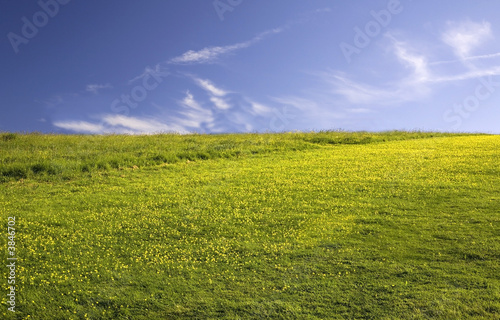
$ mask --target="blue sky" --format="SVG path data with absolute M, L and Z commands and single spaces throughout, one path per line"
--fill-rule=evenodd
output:
M 369 0 L 352 1 L 310 0 L 265 1 L 261 0 L 192 0 L 172 1 L 24 0 L 1 2 L 0 17 L 3 39 L 0 43 L 1 72 L 0 77 L 0 131 L 32 131 L 66 133 L 112 133 L 197 132 L 201 133 L 328 130 L 333 129 L 378 131 L 391 129 L 489 132 L 500 133 L 500 25 L 498 18 L 500 3 L 491 1 Z

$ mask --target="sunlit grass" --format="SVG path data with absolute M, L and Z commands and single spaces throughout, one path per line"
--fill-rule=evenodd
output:
M 2 183 L 0 197 L 2 220 L 15 215 L 18 220 L 18 303 L 16 316 L 9 315 L 6 304 L 0 314 L 7 319 L 102 319 L 244 319 L 265 318 L 288 319 L 435 319 L 498 318 L 500 314 L 500 169 L 500 137 L 483 135 L 463 136 L 416 132 L 364 133 L 324 132 L 310 133 L 232 135 L 84 136 L 16 135 L 0 139 Z M 17 167 L 23 175 L 7 174 Z

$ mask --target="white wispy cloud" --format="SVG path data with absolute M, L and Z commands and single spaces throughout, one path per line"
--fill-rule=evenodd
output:
M 499 53 L 495 53 L 483 55 L 471 56 L 465 57 L 461 59 L 437 61 L 430 62 L 429 65 L 439 65 L 444 64 L 461 63 L 470 61 L 485 60 L 491 59 L 498 58 L 500 57 L 500 51 Z
M 333 95 L 337 96 L 337 100 L 336 105 L 352 106 L 357 105 L 365 105 L 373 107 L 379 105 L 395 105 L 410 101 L 414 101 L 427 96 L 430 92 L 427 78 L 422 78 L 418 68 L 411 71 L 407 77 L 389 83 L 377 85 L 373 85 L 352 79 L 347 74 L 332 70 L 319 73 L 317 75 L 328 87 L 326 95 Z
M 483 42 L 493 36 L 489 22 L 478 23 L 468 21 L 459 23 L 448 22 L 448 28 L 442 35 L 440 39 L 452 47 L 459 60 L 430 62 L 427 56 L 407 41 L 401 41 L 395 36 L 389 33 L 384 36 L 391 41 L 392 52 L 399 63 L 408 70 L 404 77 L 380 84 L 370 84 L 355 80 L 348 74 L 337 71 L 330 71 L 319 73 L 320 78 L 331 85 L 331 92 L 339 96 L 347 103 L 353 105 L 392 105 L 426 98 L 436 89 L 435 85 L 480 78 L 490 76 L 500 75 L 500 64 L 492 59 L 500 57 L 500 53 L 496 53 L 473 56 L 468 56 L 474 49 L 478 49 Z M 447 69 L 436 68 L 440 65 L 452 62 L 461 63 L 461 68 Z M 475 60 L 488 60 L 492 63 L 480 65 L 474 64 Z
M 146 134 L 166 132 L 171 132 L 186 133 L 183 127 L 176 124 L 170 125 L 151 118 L 146 118 L 132 117 L 114 114 L 107 114 L 102 116 L 99 122 L 78 121 L 70 120 L 52 122 L 55 127 L 79 133 L 102 134 L 112 133 L 131 134 Z
M 197 84 L 202 88 L 214 96 L 221 97 L 225 96 L 229 93 L 228 92 L 222 89 L 217 87 L 209 80 L 193 77 L 194 80 L 196 84 Z
M 211 96 L 213 97 L 210 97 L 210 100 L 218 109 L 223 110 L 227 110 L 231 108 L 232 106 L 225 100 L 221 98 L 215 96 Z
M 246 97 L 240 98 L 237 109 L 233 109 L 233 105 L 229 101 L 229 92 L 221 88 L 208 79 L 204 79 L 194 76 L 190 76 L 194 83 L 201 87 L 204 93 L 204 99 L 197 99 L 190 91 L 186 91 L 183 98 L 177 101 L 177 109 L 173 111 L 171 106 L 152 104 L 158 111 L 154 117 L 137 117 L 114 114 L 94 115 L 95 121 L 68 120 L 52 122 L 56 128 L 68 130 L 73 132 L 99 134 L 115 133 L 126 134 L 148 134 L 162 132 L 175 132 L 179 133 L 200 132 L 220 132 L 254 128 L 252 123 L 256 123 L 258 119 L 267 109 L 264 105 L 256 103 L 249 104 Z M 230 94 L 238 96 L 235 92 Z
M 492 38 L 491 24 L 485 21 L 478 23 L 468 20 L 461 22 L 448 22 L 448 28 L 442 35 L 442 40 L 447 44 L 452 47 L 456 55 L 462 58 L 464 58 L 468 56 L 472 50 L 476 48 L 486 40 Z
M 212 126 L 214 119 L 212 110 L 203 107 L 200 102 L 197 101 L 191 93 L 188 90 L 184 99 L 179 103 L 182 108 L 179 112 L 180 117 L 172 117 L 171 122 L 175 123 L 181 126 L 186 129 L 188 128 L 191 130 L 198 130 L 202 129 L 204 125 L 208 127 Z
M 213 61 L 221 55 L 240 49 L 245 48 L 251 45 L 250 41 L 238 44 L 221 47 L 220 46 L 214 47 L 210 47 L 202 49 L 198 51 L 190 50 L 178 57 L 173 58 L 169 62 L 173 64 L 186 64 L 193 63 L 191 64 L 200 63 L 208 63 Z
M 430 82 L 447 82 L 462 81 L 466 80 L 475 79 L 491 76 L 496 76 L 500 75 L 500 66 L 496 66 L 486 69 L 470 70 L 472 71 L 457 74 L 436 76 L 431 79 Z
M 290 124 L 290 117 L 286 110 L 282 115 L 277 109 L 259 102 L 241 93 L 236 92 L 223 89 L 212 81 L 208 79 L 203 79 L 193 75 L 187 75 L 195 84 L 202 88 L 206 95 L 203 100 L 195 100 L 193 95 L 188 91 L 185 98 L 178 104 L 184 108 L 179 112 L 180 117 L 170 118 L 173 122 L 188 126 L 192 129 L 205 130 L 212 132 L 245 131 L 250 131 L 263 126 L 273 131 L 284 123 Z M 278 123 L 278 125 L 273 126 L 274 123 Z
M 179 56 L 171 59 L 167 62 L 170 64 L 196 64 L 211 63 L 215 61 L 222 55 L 228 54 L 235 51 L 242 49 L 247 48 L 261 41 L 267 37 L 273 34 L 281 33 L 285 29 L 282 27 L 263 32 L 256 36 L 250 40 L 230 45 L 222 46 L 213 46 L 204 48 L 196 51 L 190 50 Z
M 346 117 L 345 113 L 342 108 L 334 103 L 339 99 L 330 93 L 318 95 L 318 94 L 305 93 L 299 96 L 291 96 L 273 97 L 272 100 L 280 104 L 280 107 L 273 110 L 277 122 L 273 125 L 280 124 L 281 128 L 285 125 L 293 124 L 295 126 L 308 126 L 307 130 L 313 130 L 319 128 L 334 128 L 339 121 L 344 121 Z M 311 127 L 311 123 L 317 126 L 318 127 Z
M 269 107 L 260 103 L 252 101 L 253 100 L 246 100 L 250 103 L 252 110 L 253 114 L 261 116 L 269 115 L 272 111 L 272 108 Z
M 172 127 L 153 119 L 143 119 L 135 117 L 131 117 L 122 115 L 112 114 L 114 115 L 105 115 L 103 118 L 104 123 L 112 127 L 119 127 L 130 130 L 137 133 L 142 133 L 163 132 L 174 131 Z
M 202 79 L 192 75 L 188 76 L 200 87 L 208 93 L 210 101 L 220 110 L 229 110 L 232 106 L 225 98 L 229 92 L 216 86 L 213 82 L 207 79 Z
M 335 95 L 341 98 L 337 104 L 352 105 L 368 105 L 372 106 L 379 105 L 393 105 L 416 100 L 428 96 L 430 92 L 429 87 L 429 82 L 433 77 L 432 70 L 430 70 L 428 60 L 426 56 L 422 54 L 407 41 L 401 41 L 394 35 L 386 32 L 385 37 L 389 42 L 389 48 L 397 62 L 405 69 L 407 70 L 402 78 L 392 80 L 386 83 L 372 84 L 356 80 L 348 73 L 335 70 L 327 70 L 315 74 L 323 83 L 327 84 L 327 90 L 326 95 Z M 365 112 L 357 112 L 350 110 L 349 113 L 367 113 Z M 359 108 L 352 108 L 359 111 Z
M 102 133 L 104 129 L 103 125 L 88 122 L 84 121 L 57 121 L 53 123 L 55 127 L 75 132 L 84 133 L 90 133 L 95 134 Z
M 188 91 L 187 90 L 185 98 L 182 100 L 181 105 L 188 108 L 200 111 L 202 111 L 204 110 L 199 103 L 195 100 L 193 95 Z
M 108 83 L 106 84 L 90 84 L 86 86 L 86 90 L 87 92 L 91 92 L 95 94 L 96 94 L 100 91 L 99 90 L 112 88 L 114 87 L 110 84 Z
M 406 43 L 399 41 L 391 35 L 386 36 L 392 38 L 394 51 L 397 58 L 406 66 L 413 70 L 406 81 L 417 83 L 420 82 L 426 82 L 429 78 L 428 62 L 425 56 L 416 54 Z
M 388 104 L 400 103 L 404 98 L 401 94 L 401 90 L 397 85 L 386 89 L 376 86 L 371 85 L 350 79 L 344 74 L 333 71 L 329 72 L 323 72 L 320 76 L 325 82 L 331 85 L 331 92 L 341 97 L 350 104 L 377 104 L 381 103 Z
M 304 17 L 291 21 L 280 27 L 268 30 L 261 33 L 251 39 L 246 41 L 224 46 L 212 46 L 197 50 L 190 50 L 179 56 L 173 58 L 168 61 L 169 64 L 195 64 L 212 63 L 216 61 L 220 56 L 231 53 L 235 51 L 250 47 L 263 40 L 267 37 L 272 35 L 281 33 L 293 25 L 309 21 L 314 17 L 320 14 L 332 12 L 330 8 L 323 8 L 307 13 Z

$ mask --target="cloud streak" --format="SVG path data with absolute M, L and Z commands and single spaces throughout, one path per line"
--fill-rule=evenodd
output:
M 209 80 L 192 77 L 196 84 L 206 91 L 210 93 L 212 95 L 217 97 L 221 97 L 225 96 L 229 93 L 228 92 L 222 89 L 217 87 Z
M 324 72 L 319 74 L 320 78 L 331 86 L 331 92 L 341 97 L 344 102 L 353 105 L 391 105 L 417 100 L 428 97 L 435 89 L 435 84 L 443 84 L 491 76 L 500 75 L 500 64 L 491 63 L 480 67 L 473 62 L 479 60 L 486 60 L 500 57 L 500 53 L 496 53 L 473 56 L 468 55 L 478 47 L 492 37 L 491 28 L 489 22 L 478 23 L 467 21 L 459 23 L 449 22 L 447 30 L 442 33 L 440 40 L 449 46 L 459 60 L 441 61 L 429 63 L 428 59 L 424 54 L 420 53 L 407 42 L 401 41 L 389 33 L 384 36 L 391 41 L 391 51 L 401 66 L 407 69 L 406 76 L 381 85 L 373 85 L 353 80 L 348 74 L 337 71 Z M 436 67 L 449 63 L 462 63 L 463 71 L 440 70 Z
M 165 132 L 175 132 L 183 134 L 194 132 L 239 132 L 255 130 L 263 127 L 269 130 L 275 130 L 281 128 L 284 118 L 285 126 L 290 118 L 288 112 L 278 112 L 277 109 L 257 101 L 243 94 L 223 89 L 210 80 L 190 75 L 186 77 L 191 80 L 193 84 L 203 89 L 197 96 L 189 91 L 185 92 L 183 98 L 176 101 L 177 108 L 167 105 L 152 104 L 158 110 L 153 117 L 137 117 L 114 114 L 93 115 L 98 120 L 92 121 L 82 121 L 73 119 L 61 120 L 53 122 L 54 127 L 73 132 L 100 134 L 118 133 L 129 134 L 147 134 Z
M 464 59 L 473 50 L 488 39 L 492 38 L 491 25 L 487 22 L 477 23 L 470 21 L 466 21 L 462 22 L 448 22 L 448 28 L 442 35 L 442 40 L 452 48 L 457 56 Z
M 197 51 L 190 50 L 179 56 L 173 58 L 168 61 L 169 64 L 199 64 L 212 63 L 216 61 L 220 56 L 228 54 L 241 49 L 247 48 L 261 41 L 267 37 L 271 35 L 281 33 L 285 29 L 282 27 L 270 30 L 269 30 L 259 34 L 250 40 L 230 45 L 224 46 L 215 46 L 207 47 Z
M 428 64 L 430 65 L 436 65 L 447 64 L 458 63 L 462 63 L 465 61 L 471 61 L 484 60 L 498 58 L 500 57 L 500 53 L 492 53 L 494 54 L 479 55 L 475 56 L 471 56 L 465 57 L 461 59 L 448 60 L 440 61 L 435 61 Z
M 143 134 L 169 132 L 173 132 L 186 133 L 180 125 L 169 125 L 151 118 L 143 118 L 112 114 L 107 114 L 101 117 L 101 123 L 93 123 L 85 121 L 57 121 L 52 124 L 58 128 L 80 133 L 103 134 L 113 133 L 132 134 Z
M 86 86 L 86 90 L 87 92 L 91 92 L 95 94 L 98 94 L 99 91 L 103 89 L 107 89 L 112 88 L 114 87 L 110 84 L 109 83 L 105 84 L 90 84 Z
M 80 133 L 91 133 L 93 134 L 102 133 L 102 132 L 104 128 L 101 124 L 96 124 L 84 121 L 57 121 L 53 123 L 53 125 L 58 128 L 67 130 Z
M 328 86 L 328 94 L 333 94 L 342 98 L 342 103 L 350 105 L 392 105 L 415 100 L 427 96 L 430 91 L 428 87 L 430 79 L 433 77 L 431 70 L 429 70 L 427 59 L 425 56 L 415 53 L 415 50 L 407 43 L 399 40 L 394 36 L 390 34 L 386 34 L 386 38 L 391 41 L 391 47 L 395 57 L 402 67 L 409 70 L 404 78 L 398 79 L 382 85 L 371 85 L 353 79 L 347 74 L 343 72 L 332 70 L 315 74 Z

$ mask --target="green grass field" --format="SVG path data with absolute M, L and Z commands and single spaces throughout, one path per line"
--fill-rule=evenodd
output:
M 212 135 L 78 136 L 0 133 L 0 206 L 2 233 L 2 319 L 391 319 L 500 319 L 500 136 L 412 132 L 354 133 L 332 131 L 313 133 L 249 134 Z M 8 217 L 15 217 L 16 289 L 15 313 L 8 310 Z

